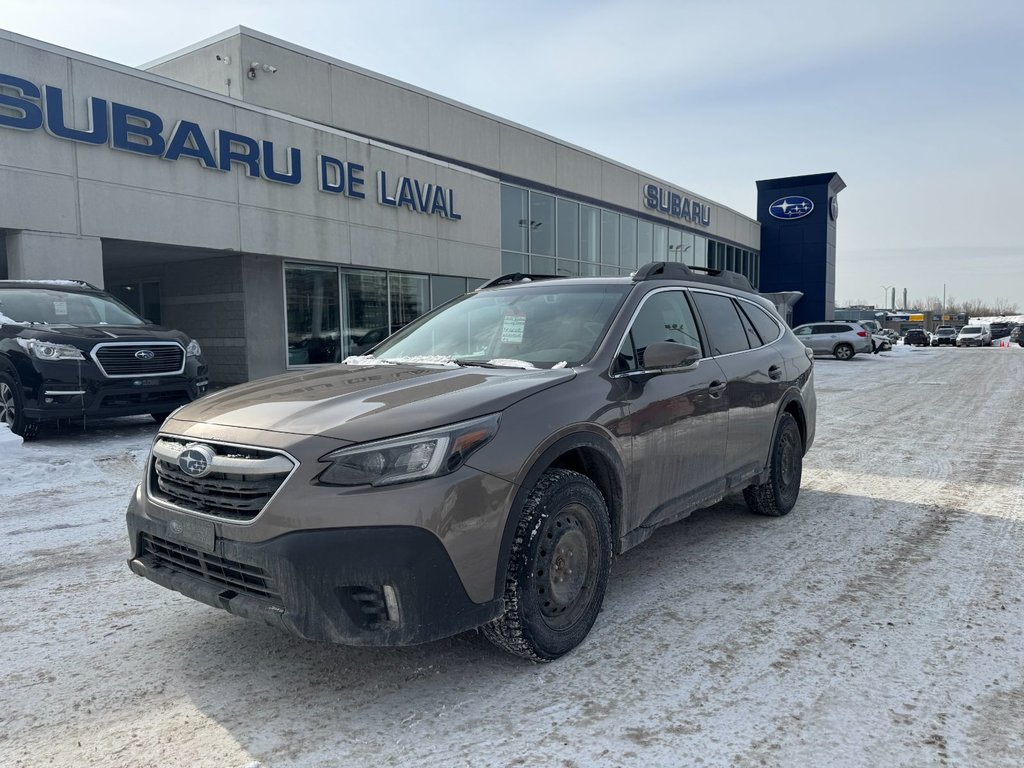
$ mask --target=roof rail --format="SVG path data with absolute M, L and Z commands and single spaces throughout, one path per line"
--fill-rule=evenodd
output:
M 96 291 L 100 291 L 101 289 L 85 281 L 77 279 L 27 279 L 9 278 L 4 280 L 0 280 L 0 283 L 9 283 L 32 284 L 45 285 L 55 287 L 71 285 Z
M 756 292 L 746 277 L 741 274 L 731 271 L 705 267 L 691 266 L 677 262 L 652 262 L 639 268 L 632 278 L 634 282 L 663 279 L 668 280 L 687 280 L 708 283 L 732 288 L 752 293 Z
M 550 275 L 518 273 L 511 273 L 496 277 L 479 286 L 476 290 L 480 290 L 493 287 L 521 282 L 539 281 L 553 279 L 564 279 L 563 275 Z

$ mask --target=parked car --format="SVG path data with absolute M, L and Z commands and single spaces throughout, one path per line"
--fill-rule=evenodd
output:
M 1012 343 L 1016 343 L 1020 346 L 1024 347 L 1024 325 L 1017 324 L 1012 330 L 1008 339 Z
M 991 334 L 991 339 L 994 341 L 1005 338 L 1009 336 L 1014 326 L 1012 323 L 1001 321 L 989 323 L 989 327 Z
M 903 340 L 905 345 L 922 346 L 930 346 L 930 335 L 922 328 L 910 328 L 904 333 Z
M 856 353 L 871 353 L 873 349 L 871 335 L 856 322 L 820 322 L 801 325 L 793 329 L 794 335 L 817 355 L 831 355 L 840 360 L 848 360 L 854 357 Z
M 990 346 L 992 339 L 991 332 L 988 325 L 984 324 L 977 324 L 963 327 L 956 337 L 956 346 L 960 347 L 973 346 Z
M 148 323 L 110 295 L 82 281 L 22 281 L 0 280 L 0 422 L 6 423 L 13 432 L 27 438 L 36 436 L 40 422 L 60 419 L 148 414 L 160 422 L 174 409 L 203 395 L 208 387 L 207 366 L 198 343 L 181 332 Z
M 877 328 L 878 323 L 873 321 L 859 321 L 859 325 L 869 332 L 871 340 L 871 351 L 876 354 L 880 352 L 891 350 L 892 344 L 888 336 Z
M 957 333 L 956 329 L 951 326 L 941 326 L 936 329 L 931 338 L 931 346 L 938 346 L 945 345 L 956 346 L 956 341 Z
M 752 512 L 772 516 L 788 514 L 798 498 L 803 456 L 814 441 L 816 408 L 811 357 L 768 303 L 739 274 L 696 272 L 679 263 L 654 263 L 627 277 L 568 279 L 507 275 L 416 320 L 367 354 L 321 370 L 290 373 L 220 391 L 178 411 L 164 424 L 127 512 L 132 571 L 166 587 L 242 617 L 260 620 L 303 637 L 357 645 L 399 645 L 423 642 L 481 626 L 486 637 L 511 653 L 536 660 L 556 659 L 583 641 L 601 609 L 612 557 L 641 543 L 658 528 L 740 490 Z

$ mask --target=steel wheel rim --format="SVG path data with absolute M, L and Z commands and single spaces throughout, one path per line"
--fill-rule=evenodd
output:
M 587 610 L 594 592 L 593 570 L 598 558 L 597 530 L 589 511 L 581 504 L 569 504 L 549 518 L 539 534 L 541 538 L 534 570 L 535 592 L 544 622 L 553 629 L 563 629 L 574 625 Z
M 787 430 L 781 437 L 779 448 L 778 481 L 778 489 L 781 499 L 787 502 L 795 493 L 799 487 L 800 478 L 798 441 L 792 430 Z
M 8 384 L 0 382 L 0 422 L 6 423 L 12 430 L 16 416 L 16 408 L 14 398 L 14 392 Z

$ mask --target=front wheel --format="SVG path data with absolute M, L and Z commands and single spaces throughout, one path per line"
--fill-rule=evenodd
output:
M 505 612 L 483 628 L 484 635 L 497 646 L 515 655 L 537 661 L 552 661 L 581 644 L 593 625 L 603 601 L 611 562 L 611 537 L 609 516 L 605 500 L 593 481 L 578 472 L 564 469 L 552 469 L 545 472 L 525 502 L 512 545 L 504 591 Z
M 0 423 L 6 423 L 12 432 L 26 439 L 34 438 L 38 432 L 38 422 L 25 416 L 24 411 L 24 401 L 20 386 L 11 374 L 5 373 L 0 373 Z
M 854 356 L 855 352 L 852 346 L 844 343 L 845 344 L 840 344 L 835 347 L 833 353 L 836 359 L 845 361 L 850 359 Z
M 795 505 L 799 492 L 802 475 L 803 442 L 796 419 L 788 412 L 783 414 L 778 427 L 769 460 L 768 478 L 764 483 L 747 487 L 744 491 L 744 498 L 750 510 L 754 513 L 769 516 L 782 516 L 788 514 Z

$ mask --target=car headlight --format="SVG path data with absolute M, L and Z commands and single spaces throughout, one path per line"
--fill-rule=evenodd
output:
M 331 464 L 317 477 L 320 484 L 345 486 L 366 485 L 381 486 L 438 476 L 453 472 L 462 466 L 471 454 L 491 440 L 496 433 L 499 421 L 499 413 L 417 434 L 339 449 L 323 456 L 319 461 Z
M 35 358 L 48 361 L 67 360 L 84 360 L 85 358 L 81 350 L 73 346 L 31 339 L 16 338 L 19 345 Z
M 186 355 L 189 357 L 197 357 L 202 354 L 200 344 L 193 338 L 189 343 L 186 349 Z

